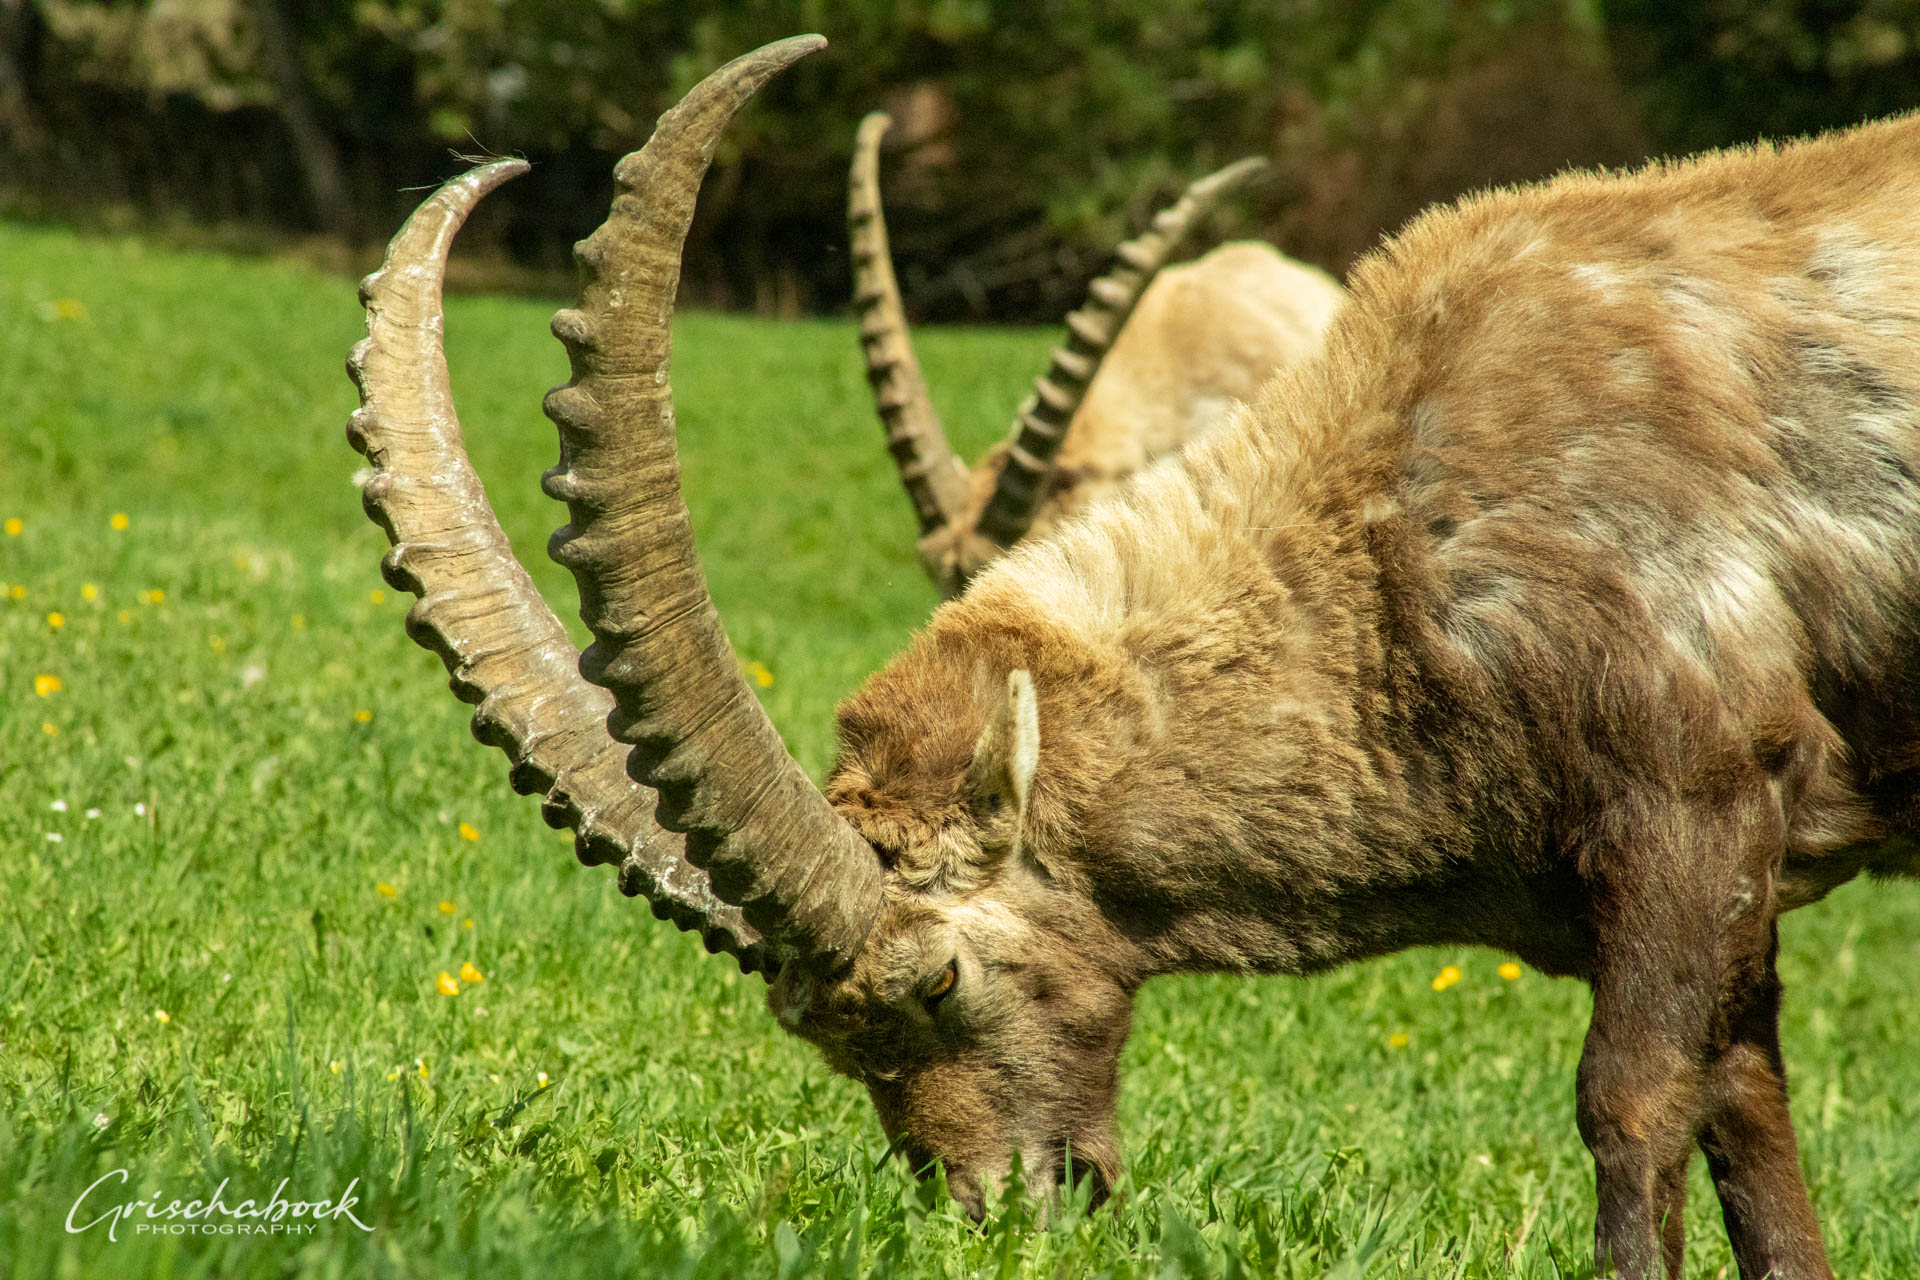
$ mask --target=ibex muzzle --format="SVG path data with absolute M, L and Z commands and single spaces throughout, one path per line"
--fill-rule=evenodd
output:
M 674 456 L 668 332 L 682 240 L 717 131 L 760 82 L 821 42 L 803 37 L 748 55 L 703 82 L 622 165 L 611 219 L 579 248 L 588 275 L 580 307 L 555 317 L 575 378 L 547 398 L 563 447 L 545 488 L 571 511 L 552 552 L 576 573 L 593 644 L 577 658 L 507 548 L 462 450 L 440 344 L 439 288 L 452 231 L 511 162 L 458 178 L 421 207 L 365 288 L 370 332 L 351 362 L 365 399 L 349 434 L 376 467 L 364 501 L 394 541 L 387 579 L 419 595 L 409 630 L 445 658 L 480 735 L 513 758 L 512 782 L 577 831 L 582 859 L 621 865 L 621 886 L 773 980 L 772 1011 L 871 1092 L 889 1137 L 923 1171 L 937 1159 L 967 1207 L 984 1213 L 1017 1159 L 1030 1187 L 1117 1176 L 1116 1065 L 1140 983 L 1176 971 L 1305 973 L 1419 944 L 1484 944 L 1593 984 L 1594 1016 L 1578 1079 L 1579 1125 L 1596 1161 L 1600 1265 L 1629 1277 L 1678 1272 L 1688 1156 L 1704 1149 L 1744 1277 L 1829 1275 L 1787 1112 L 1777 1025 L 1776 919 L 1855 875 L 1920 873 L 1920 385 L 1920 117 L 1613 177 L 1577 175 L 1428 214 L 1359 268 L 1321 356 L 1284 374 L 1231 422 L 1060 528 L 994 562 L 840 712 L 841 752 L 824 795 L 795 766 L 739 675 L 696 563 Z

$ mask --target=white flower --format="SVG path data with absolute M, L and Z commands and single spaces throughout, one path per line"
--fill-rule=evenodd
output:
M 145 817 L 148 811 L 145 802 L 138 802 L 134 807 L 134 811 L 135 815 Z
M 58 832 L 48 832 L 45 837 L 48 842 L 56 843 L 60 843 L 64 841 L 64 836 Z
M 112 1122 L 111 1118 L 106 1113 L 102 1112 L 96 1114 L 92 1121 L 93 1127 L 97 1130 L 104 1130 L 108 1128 Z
M 242 669 L 240 676 L 240 681 L 244 690 L 250 690 L 267 678 L 267 671 L 263 666 L 256 664 L 250 664 Z
M 102 815 L 102 811 L 98 808 L 90 808 L 85 811 L 85 818 L 88 820 L 98 820 Z
M 65 813 L 68 808 L 67 802 L 63 799 L 57 799 L 52 801 L 50 807 L 53 812 Z

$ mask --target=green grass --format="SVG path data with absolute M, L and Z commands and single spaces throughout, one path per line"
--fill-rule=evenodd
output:
M 1121 1107 L 1130 1165 L 1119 1208 L 1039 1225 L 1014 1212 L 976 1231 L 939 1195 L 876 1163 L 884 1144 L 864 1097 L 764 1014 L 761 988 L 616 893 L 609 870 L 582 868 L 468 732 L 436 661 L 403 638 L 404 600 L 376 597 L 382 538 L 360 513 L 342 427 L 354 400 L 340 364 L 362 327 L 350 280 L 14 225 L 0 227 L 0 515 L 24 526 L 0 541 L 0 580 L 25 595 L 0 601 L 0 1276 L 851 1275 L 1588 1275 L 1591 1171 L 1572 1122 L 1572 1082 L 1589 999 L 1577 983 L 1498 977 L 1489 952 L 1410 953 L 1310 981 L 1168 980 L 1144 992 Z M 933 604 L 865 396 L 850 325 L 689 316 L 681 322 L 676 372 L 691 503 L 716 596 L 741 653 L 772 670 L 768 709 L 810 770 L 828 763 L 832 703 L 900 644 Z M 1786 922 L 1787 1040 L 1804 1160 L 1840 1275 L 1908 1278 L 1920 1268 L 1920 886 L 1859 884 Z M 555 449 L 538 397 L 565 374 L 544 303 L 473 296 L 449 308 L 455 379 L 476 461 L 530 570 L 571 619 L 571 583 L 539 551 L 561 512 L 536 490 Z M 230 1196 L 332 1197 L 357 1177 L 369 1235 L 341 1222 L 295 1237 L 67 1234 L 67 1207 L 98 1176 L 131 1168 L 126 1195 L 196 1198 L 229 1176 Z M 973 331 L 924 334 L 928 374 L 970 455 L 998 433 L 1050 335 Z M 1688 1274 L 1731 1273 L 1716 1205 L 1696 1163 Z M 466 961 L 486 975 L 449 999 L 434 982 Z M 1438 994 L 1429 982 L 1449 962 L 1465 980 Z

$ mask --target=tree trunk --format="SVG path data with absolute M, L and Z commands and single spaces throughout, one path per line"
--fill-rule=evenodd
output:
M 325 231 L 353 238 L 358 227 L 337 147 L 322 126 L 294 38 L 298 26 L 289 11 L 289 0 L 256 0 L 253 6 L 265 68 L 275 87 L 279 112 L 289 132 L 318 224 Z
M 17 158 L 38 156 L 44 148 L 45 134 L 33 108 L 30 87 L 30 63 L 38 47 L 37 32 L 39 17 L 30 0 L 0 0 L 0 135 L 0 151 L 9 152 Z

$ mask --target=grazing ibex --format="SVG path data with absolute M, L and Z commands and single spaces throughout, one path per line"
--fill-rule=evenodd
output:
M 740 675 L 702 580 L 678 483 L 667 356 L 680 247 L 717 131 L 759 83 L 821 42 L 799 37 L 745 57 L 703 82 L 620 167 L 610 220 L 581 245 L 582 303 L 555 316 L 574 378 L 546 398 L 562 449 L 543 486 L 571 511 L 550 551 L 577 576 L 593 644 L 579 656 L 511 556 L 463 453 L 441 348 L 440 282 L 452 233 L 482 192 L 525 166 L 503 161 L 449 183 L 412 218 L 365 289 L 370 334 L 351 361 L 365 400 L 349 432 L 376 467 L 364 501 L 394 541 L 387 579 L 419 594 L 409 629 L 446 659 L 481 737 L 510 753 L 513 783 L 579 832 L 579 853 L 772 980 L 773 1013 L 869 1090 L 886 1131 L 920 1168 L 942 1159 L 955 1196 L 982 1213 L 1018 1153 L 1032 1187 L 1115 1178 L 1117 1065 L 1136 989 L 1155 974 L 1203 971 L 1305 973 L 1419 944 L 1483 944 L 1592 984 L 1593 1018 L 1577 1081 L 1579 1126 L 1597 1164 L 1599 1259 L 1626 1277 L 1678 1271 L 1688 1152 L 1704 1147 L 1743 1277 L 1826 1277 L 1824 1249 L 1798 1166 L 1777 1032 L 1776 918 L 1861 872 L 1920 872 L 1920 435 L 1920 117 L 1607 177 L 1576 174 L 1431 212 L 1362 264 L 1321 356 L 1281 375 L 1252 407 L 1104 502 L 999 560 L 839 712 L 842 751 L 824 795 L 799 771 Z
M 1085 508 L 1149 462 L 1178 449 L 1253 395 L 1278 369 L 1315 353 L 1344 293 L 1329 276 L 1253 241 L 1224 245 L 1181 267 L 1165 266 L 1182 241 L 1224 196 L 1264 170 L 1264 161 L 1246 159 L 1192 184 L 1178 203 L 1158 215 L 1150 232 L 1119 247 L 1113 272 L 1095 280 L 1081 309 L 1068 317 L 1069 339 L 1016 417 L 1011 435 L 970 469 L 952 452 L 918 364 L 891 260 L 879 188 L 879 146 L 891 120 L 874 112 L 859 127 L 849 182 L 849 228 L 862 347 L 887 441 L 919 520 L 921 561 L 946 596 L 955 596 L 980 569 L 1024 535 L 1044 533 L 1057 517 Z

